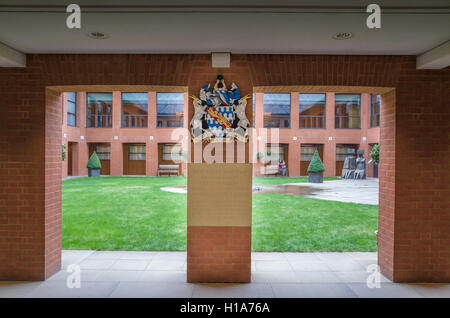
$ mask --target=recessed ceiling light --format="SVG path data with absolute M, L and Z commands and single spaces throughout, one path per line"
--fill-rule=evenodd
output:
M 87 35 L 92 38 L 97 39 L 106 39 L 110 37 L 108 34 L 101 32 L 95 31 L 97 32 L 89 32 Z
M 332 38 L 336 40 L 344 40 L 352 38 L 355 35 L 351 32 L 339 32 L 335 34 L 334 34 Z

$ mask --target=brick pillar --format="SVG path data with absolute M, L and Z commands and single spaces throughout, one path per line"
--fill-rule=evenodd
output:
M 259 142 L 258 137 L 265 138 L 261 135 L 264 124 L 264 105 L 263 101 L 264 93 L 255 93 L 255 135 L 253 139 L 254 145 L 256 152 L 260 152 L 265 156 L 265 151 L 263 143 Z M 257 176 L 261 176 L 261 171 L 264 166 L 264 162 L 265 158 L 261 158 L 263 159 L 257 160 L 254 166 L 254 174 Z
M 223 282 L 246 283 L 251 281 L 251 240 L 252 164 L 199 164 L 189 163 L 188 168 L 188 206 L 187 255 L 187 281 L 192 283 Z M 226 200 L 224 193 L 233 200 Z
M 289 176 L 293 177 L 300 176 L 300 136 L 298 135 L 291 135 L 289 145 L 288 164 Z M 294 91 L 291 95 L 291 127 L 290 131 L 298 131 L 299 125 L 299 93 Z M 297 137 L 297 140 L 293 140 L 293 136 Z
M 73 164 L 77 166 L 76 168 L 77 174 L 75 175 L 82 176 L 88 176 L 88 170 L 86 166 L 89 158 L 89 153 L 88 146 L 86 140 L 86 92 L 78 92 L 77 95 L 77 121 L 80 131 L 80 137 L 77 143 L 76 151 L 76 155 L 77 161 Z
M 67 130 L 67 93 L 63 93 L 62 96 L 62 131 L 64 135 L 65 134 Z M 62 163 L 62 178 L 64 178 L 68 176 L 68 159 L 69 149 L 67 135 L 65 138 L 63 134 L 62 138 L 62 143 L 65 144 L 66 148 L 66 158 Z
M 156 140 L 148 140 L 146 144 L 146 175 L 149 176 L 155 176 L 157 175 L 158 165 L 158 145 Z
M 1 150 L 0 155 L 0 280 L 44 280 L 61 268 L 61 186 L 62 100 L 60 94 L 50 90 L 34 95 L 31 103 L 24 103 L 22 107 L 11 107 L 0 116 Z M 15 92 L 9 93 L 2 94 L 4 105 L 15 105 L 17 101 Z M 33 118 L 33 124 L 25 125 L 19 123 L 24 119 L 24 114 Z
M 120 140 L 114 140 L 111 142 L 110 165 L 110 172 L 112 176 L 119 176 L 123 175 L 123 145 Z
M 324 158 L 323 163 L 325 167 L 324 177 L 332 177 L 336 176 L 336 144 L 334 140 L 329 140 L 324 143 L 324 155 L 323 153 Z
M 326 141 L 324 143 L 324 158 L 323 162 L 325 167 L 324 177 L 332 177 L 336 176 L 336 152 L 335 129 L 335 93 L 326 93 L 326 128 L 329 133 L 326 137 Z
M 379 197 L 378 244 L 378 262 L 382 273 L 392 280 L 394 277 L 394 233 L 396 186 L 395 160 L 396 142 L 395 138 L 396 134 L 395 91 L 392 91 L 382 96 L 382 101 L 380 117 L 381 122 L 380 149 L 379 191 Z
M 361 136 L 359 148 L 360 149 L 364 150 L 364 156 L 366 159 L 366 163 L 367 173 L 368 175 L 369 170 L 372 170 L 370 165 L 367 163 L 370 159 L 368 141 L 367 140 L 370 116 L 370 94 L 361 94 Z

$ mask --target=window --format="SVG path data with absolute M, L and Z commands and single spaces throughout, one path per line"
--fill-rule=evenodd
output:
M 182 157 L 182 148 L 181 144 L 165 144 L 163 145 L 162 154 L 162 160 L 165 161 L 173 161 L 180 162 Z
M 112 93 L 87 93 L 87 128 L 112 128 Z
M 148 93 L 122 93 L 122 128 L 148 128 Z
M 146 145 L 144 144 L 138 144 L 134 145 L 129 145 L 129 160 L 146 160 Z
M 309 162 L 311 161 L 316 149 L 313 145 L 301 145 L 301 152 L 300 161 Z
M 170 128 L 183 127 L 183 117 L 184 97 L 184 93 L 157 93 L 157 127 L 162 128 Z
M 370 121 L 370 127 L 376 127 L 380 126 L 380 95 L 376 94 L 371 94 L 371 102 Z
M 74 92 L 68 92 L 67 95 L 67 125 L 70 126 L 76 126 L 76 93 Z
M 357 145 L 337 145 L 336 150 L 336 161 L 345 161 L 345 158 L 348 156 L 352 156 L 356 157 Z
M 95 150 L 100 160 L 110 160 L 110 144 L 97 144 L 96 146 L 96 150 Z
M 325 124 L 326 114 L 325 110 L 326 108 L 326 94 L 299 94 L 299 128 L 325 128 Z
M 264 128 L 290 128 L 290 93 L 264 93 Z
M 266 150 L 265 161 L 268 162 L 276 163 L 280 160 L 285 160 L 285 148 L 283 145 L 273 144 L 267 144 L 266 146 Z
M 349 128 L 356 129 L 360 128 L 360 94 L 335 94 L 335 128 Z

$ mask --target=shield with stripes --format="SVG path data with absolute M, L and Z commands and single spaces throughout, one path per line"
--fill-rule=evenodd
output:
M 234 111 L 233 106 L 211 106 L 206 109 L 207 113 L 206 116 L 206 120 L 210 130 L 214 135 L 215 137 L 220 138 L 226 137 L 227 129 L 231 128 L 232 124 L 235 119 L 235 115 Z

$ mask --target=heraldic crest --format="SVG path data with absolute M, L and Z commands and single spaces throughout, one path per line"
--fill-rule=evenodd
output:
M 210 84 L 206 84 L 201 88 L 199 97 L 192 96 L 195 112 L 190 124 L 193 141 L 194 143 L 201 142 L 218 142 L 238 140 L 245 143 L 248 139 L 248 130 L 250 123 L 245 114 L 245 110 L 249 96 L 251 95 L 247 95 L 241 98 L 239 89 L 233 82 L 227 91 L 223 75 L 218 75 L 214 88 L 211 92 L 210 88 Z

